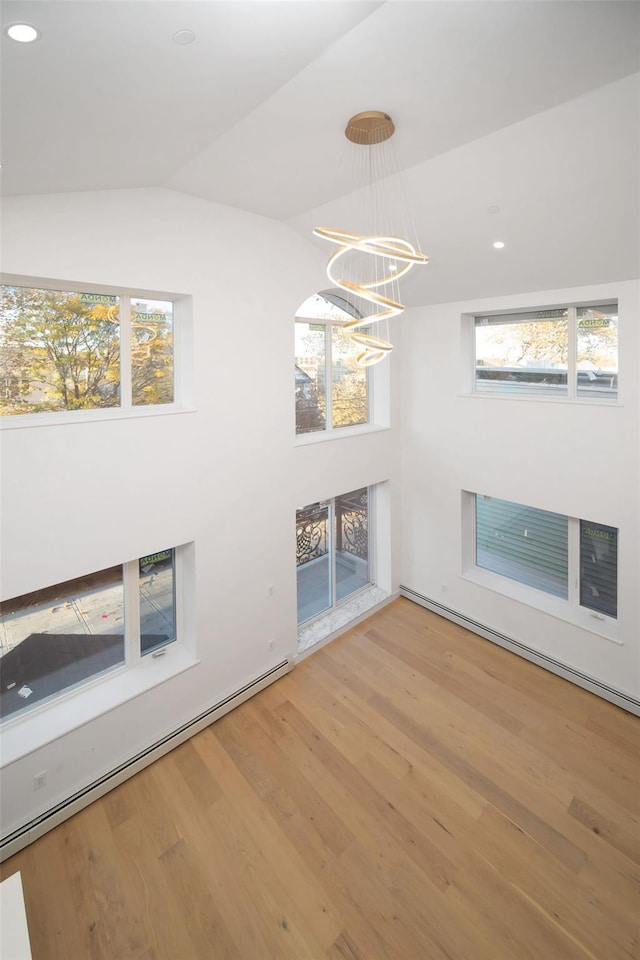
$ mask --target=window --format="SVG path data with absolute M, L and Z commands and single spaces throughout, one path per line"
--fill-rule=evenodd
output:
M 111 408 L 133 408 L 172 404 L 175 398 L 174 375 L 174 304 L 172 300 L 131 295 L 125 291 L 73 290 L 3 284 L 0 326 L 0 415 L 7 416 Z
M 613 618 L 617 618 L 617 529 L 609 526 L 591 523 L 580 520 L 580 605 Z
M 587 609 L 598 618 L 617 618 L 617 528 L 577 519 L 512 502 L 475 494 L 475 566 Z
M 176 639 L 175 549 L 167 549 L 133 562 L 113 567 L 3 602 L 0 606 L 0 716 L 5 719 L 118 667 L 135 664 L 140 658 L 167 645 Z M 138 577 L 138 590 L 130 587 Z
M 480 393 L 602 399 L 616 399 L 618 395 L 618 303 L 577 307 L 563 307 L 523 313 L 474 317 L 475 352 L 475 391 Z
M 295 369 L 296 433 L 301 434 L 339 429 L 345 427 L 369 423 L 369 374 L 366 368 L 358 366 L 356 359 L 362 348 L 353 342 L 343 329 L 345 323 L 354 317 L 346 308 L 328 300 L 326 296 L 318 294 L 310 298 L 299 310 L 295 325 Z
M 174 549 L 167 549 L 138 560 L 139 579 L 140 654 L 144 655 L 176 639 L 175 616 L 175 572 Z
M 476 565 L 517 581 L 566 599 L 568 595 L 568 517 L 561 515 L 489 497 L 476 495 Z
M 301 624 L 329 610 L 370 583 L 369 510 L 369 488 L 364 487 L 327 501 L 310 504 L 296 512 L 298 624 Z

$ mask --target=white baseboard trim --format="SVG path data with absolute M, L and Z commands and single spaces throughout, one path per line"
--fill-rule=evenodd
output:
M 635 715 L 640 716 L 640 701 L 548 656 L 465 615 L 449 608 L 438 602 L 422 595 L 408 587 L 400 585 L 400 594 L 439 615 L 526 659 L 587 690 Z
M 178 746 L 293 669 L 293 662 L 284 661 L 265 674 L 248 683 L 245 687 L 216 704 L 145 750 L 56 806 L 20 828 L 0 841 L 0 862 L 4 861 L 108 792 Z

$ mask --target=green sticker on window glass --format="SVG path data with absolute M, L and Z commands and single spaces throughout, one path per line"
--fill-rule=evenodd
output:
M 162 562 L 171 558 L 171 550 L 165 550 L 139 559 L 140 567 Z
M 117 296 L 113 296 L 102 294 L 86 293 L 82 293 L 79 298 L 81 303 L 106 304 L 112 305 L 117 304 L 118 300 Z

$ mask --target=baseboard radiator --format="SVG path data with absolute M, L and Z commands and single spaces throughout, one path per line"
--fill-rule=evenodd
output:
M 576 684 L 634 714 L 640 716 L 640 701 L 598 680 L 544 654 L 473 619 L 419 593 L 406 586 L 400 585 L 400 594 L 439 615 L 487 639 Z
M 234 693 L 225 698 L 95 781 L 37 817 L 0 841 L 0 863 L 5 860 L 152 763 L 212 723 L 291 670 L 294 664 L 286 660 L 251 681 Z

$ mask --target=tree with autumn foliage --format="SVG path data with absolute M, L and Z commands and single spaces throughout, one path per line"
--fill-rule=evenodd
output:
M 478 354 L 482 359 L 482 366 L 511 367 L 542 365 L 551 368 L 566 369 L 568 364 L 568 343 L 569 329 L 566 317 L 519 322 L 499 323 L 476 326 L 476 339 Z M 580 369 L 617 370 L 618 337 L 617 318 L 594 307 L 581 309 L 577 319 L 576 334 L 576 363 Z
M 332 339 L 333 370 L 332 387 L 332 410 L 334 427 L 367 423 L 368 416 L 367 368 L 358 365 L 356 358 L 362 348 L 352 340 L 348 332 L 339 327 L 334 327 Z
M 117 299 L 113 303 L 85 302 L 83 294 L 12 286 L 4 286 L 2 296 L 2 323 L 0 329 L 0 371 L 4 388 L 3 413 L 37 412 L 110 406 L 117 402 L 119 382 L 119 323 Z
M 146 405 L 170 403 L 174 400 L 173 356 L 173 327 L 172 316 L 160 311 L 151 313 L 137 311 L 135 300 L 132 304 L 131 324 L 132 328 L 131 351 L 132 396 L 134 405 Z
M 365 423 L 368 419 L 367 369 L 359 366 L 356 359 L 361 349 L 339 324 L 331 324 L 331 357 L 332 361 L 331 392 L 332 426 L 337 427 Z M 319 330 L 315 329 L 303 338 L 306 360 L 316 360 L 305 369 L 304 359 L 297 359 L 297 380 L 313 367 L 318 373 L 308 373 L 309 383 L 296 387 L 296 416 L 298 433 L 325 428 L 327 409 L 324 370 L 327 359 L 325 354 L 326 344 L 323 325 L 318 324 Z M 319 332 L 323 333 L 321 337 L 314 336 Z
M 568 358 L 567 322 L 565 318 L 556 320 L 538 321 L 520 321 L 516 323 L 494 324 L 476 327 L 477 346 L 484 365 L 517 367 L 524 361 L 528 363 L 544 361 L 549 367 L 566 367 Z
M 587 317 L 578 320 L 577 333 L 577 363 L 579 368 L 594 368 L 605 371 L 617 371 L 618 363 L 618 331 L 617 318 L 597 317 Z
M 120 358 L 120 315 L 118 298 L 114 296 L 28 288 L 8 285 L 2 287 L 2 317 L 0 321 L 0 411 L 3 415 L 62 410 L 75 410 L 118 406 L 120 402 L 121 379 Z M 132 397 L 135 405 L 172 402 L 173 397 L 173 363 L 172 320 L 170 315 L 139 313 L 132 308 L 131 363 Z

